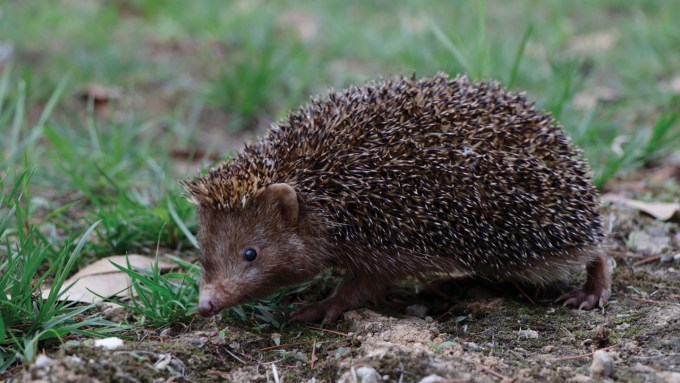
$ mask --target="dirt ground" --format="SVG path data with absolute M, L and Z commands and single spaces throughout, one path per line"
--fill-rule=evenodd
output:
M 260 333 L 225 318 L 217 318 L 168 329 L 147 329 L 114 351 L 95 348 L 92 340 L 72 340 L 16 373 L 13 382 L 219 382 L 494 382 L 563 381 L 680 382 L 680 255 L 680 237 L 677 221 L 662 222 L 622 206 L 607 206 L 603 215 L 610 232 L 607 245 L 615 262 L 613 296 L 605 310 L 587 312 L 563 307 L 553 302 L 560 293 L 576 286 L 578 275 L 562 284 L 540 289 L 523 286 L 496 286 L 479 283 L 459 283 L 448 299 L 417 292 L 417 282 L 407 281 L 394 287 L 382 305 L 347 312 L 336 325 L 322 329 L 290 322 L 280 334 L 268 329 Z M 327 280 L 315 282 L 307 295 L 324 295 L 331 287 Z M 593 352 L 599 349 L 606 351 L 598 354 L 594 363 Z

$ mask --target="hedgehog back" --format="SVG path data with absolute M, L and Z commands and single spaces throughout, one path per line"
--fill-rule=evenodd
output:
M 418 81 L 406 78 L 376 82 L 330 94 L 293 113 L 258 142 L 248 146 L 233 160 L 222 165 L 214 172 L 254 173 L 260 188 L 276 181 L 291 184 L 310 208 L 327 217 L 331 233 L 338 248 L 364 256 L 373 253 L 398 255 L 409 260 L 409 267 L 417 271 L 419 264 L 437 264 L 436 259 L 449 258 L 458 268 L 497 279 L 512 278 L 541 279 L 516 272 L 531 263 L 548 265 L 547 260 L 564 259 L 565 265 L 572 261 L 573 251 L 598 244 L 602 237 L 596 193 L 591 184 L 587 165 L 553 119 L 537 110 L 520 94 L 508 92 L 495 83 L 472 83 L 462 76 L 454 79 L 440 75 Z

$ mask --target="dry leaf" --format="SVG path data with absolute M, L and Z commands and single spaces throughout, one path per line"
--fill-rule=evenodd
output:
M 676 212 L 680 211 L 680 203 L 660 203 L 639 201 L 622 197 L 617 195 L 608 194 L 603 196 L 602 195 L 602 200 L 607 202 L 618 203 L 644 212 L 652 216 L 657 219 L 664 221 L 669 220 Z
M 115 295 L 122 296 L 129 296 L 129 291 L 130 279 L 128 275 L 114 266 L 111 262 L 127 268 L 127 259 L 133 268 L 150 269 L 155 263 L 155 258 L 138 255 L 128 255 L 126 261 L 126 256 L 113 256 L 98 260 L 84 268 L 67 280 L 61 289 L 64 289 L 75 282 L 75 284 L 63 295 L 59 298 L 60 300 L 77 301 L 88 303 L 95 303 L 100 302 L 104 300 L 92 292 L 104 297 L 110 297 Z M 158 264 L 161 271 L 168 271 L 174 267 L 173 263 L 159 259 Z M 43 300 L 48 297 L 50 290 L 48 289 L 43 291 Z
M 96 106 L 100 106 L 108 103 L 108 102 L 120 99 L 122 95 L 120 88 L 114 87 L 109 87 L 99 84 L 94 83 L 90 84 L 86 87 L 80 92 L 79 97 L 86 102 L 90 100 L 91 98 L 95 105 Z
M 676 74 L 667 82 L 663 82 L 659 84 L 659 88 L 663 91 L 669 92 L 675 94 L 680 94 L 680 74 Z

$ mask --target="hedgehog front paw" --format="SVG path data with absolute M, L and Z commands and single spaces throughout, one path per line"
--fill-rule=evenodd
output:
M 322 325 L 330 324 L 336 322 L 341 314 L 349 308 L 347 307 L 343 307 L 332 301 L 323 301 L 307 305 L 292 314 L 291 315 L 294 320 L 305 322 L 314 322 L 322 319 Z
M 561 296 L 557 301 L 564 301 L 563 306 L 577 306 L 579 310 L 591 310 L 597 307 L 604 308 L 604 306 L 611 295 L 611 291 L 607 288 L 589 289 L 584 287 L 567 293 Z
M 318 320 L 324 317 L 325 313 L 325 309 L 323 306 L 323 302 L 316 303 L 307 305 L 296 311 L 291 314 L 291 316 L 294 320 L 304 322 L 313 322 Z

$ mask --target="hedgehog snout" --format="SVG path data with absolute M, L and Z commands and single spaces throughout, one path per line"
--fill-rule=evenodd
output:
M 215 297 L 214 290 L 211 288 L 202 287 L 199 294 L 198 311 L 199 315 L 206 317 L 214 316 L 218 311 L 218 306 Z
M 203 317 L 210 317 L 216 314 L 215 304 L 214 304 L 212 300 L 208 299 L 204 300 L 199 300 L 198 307 L 198 313 Z

